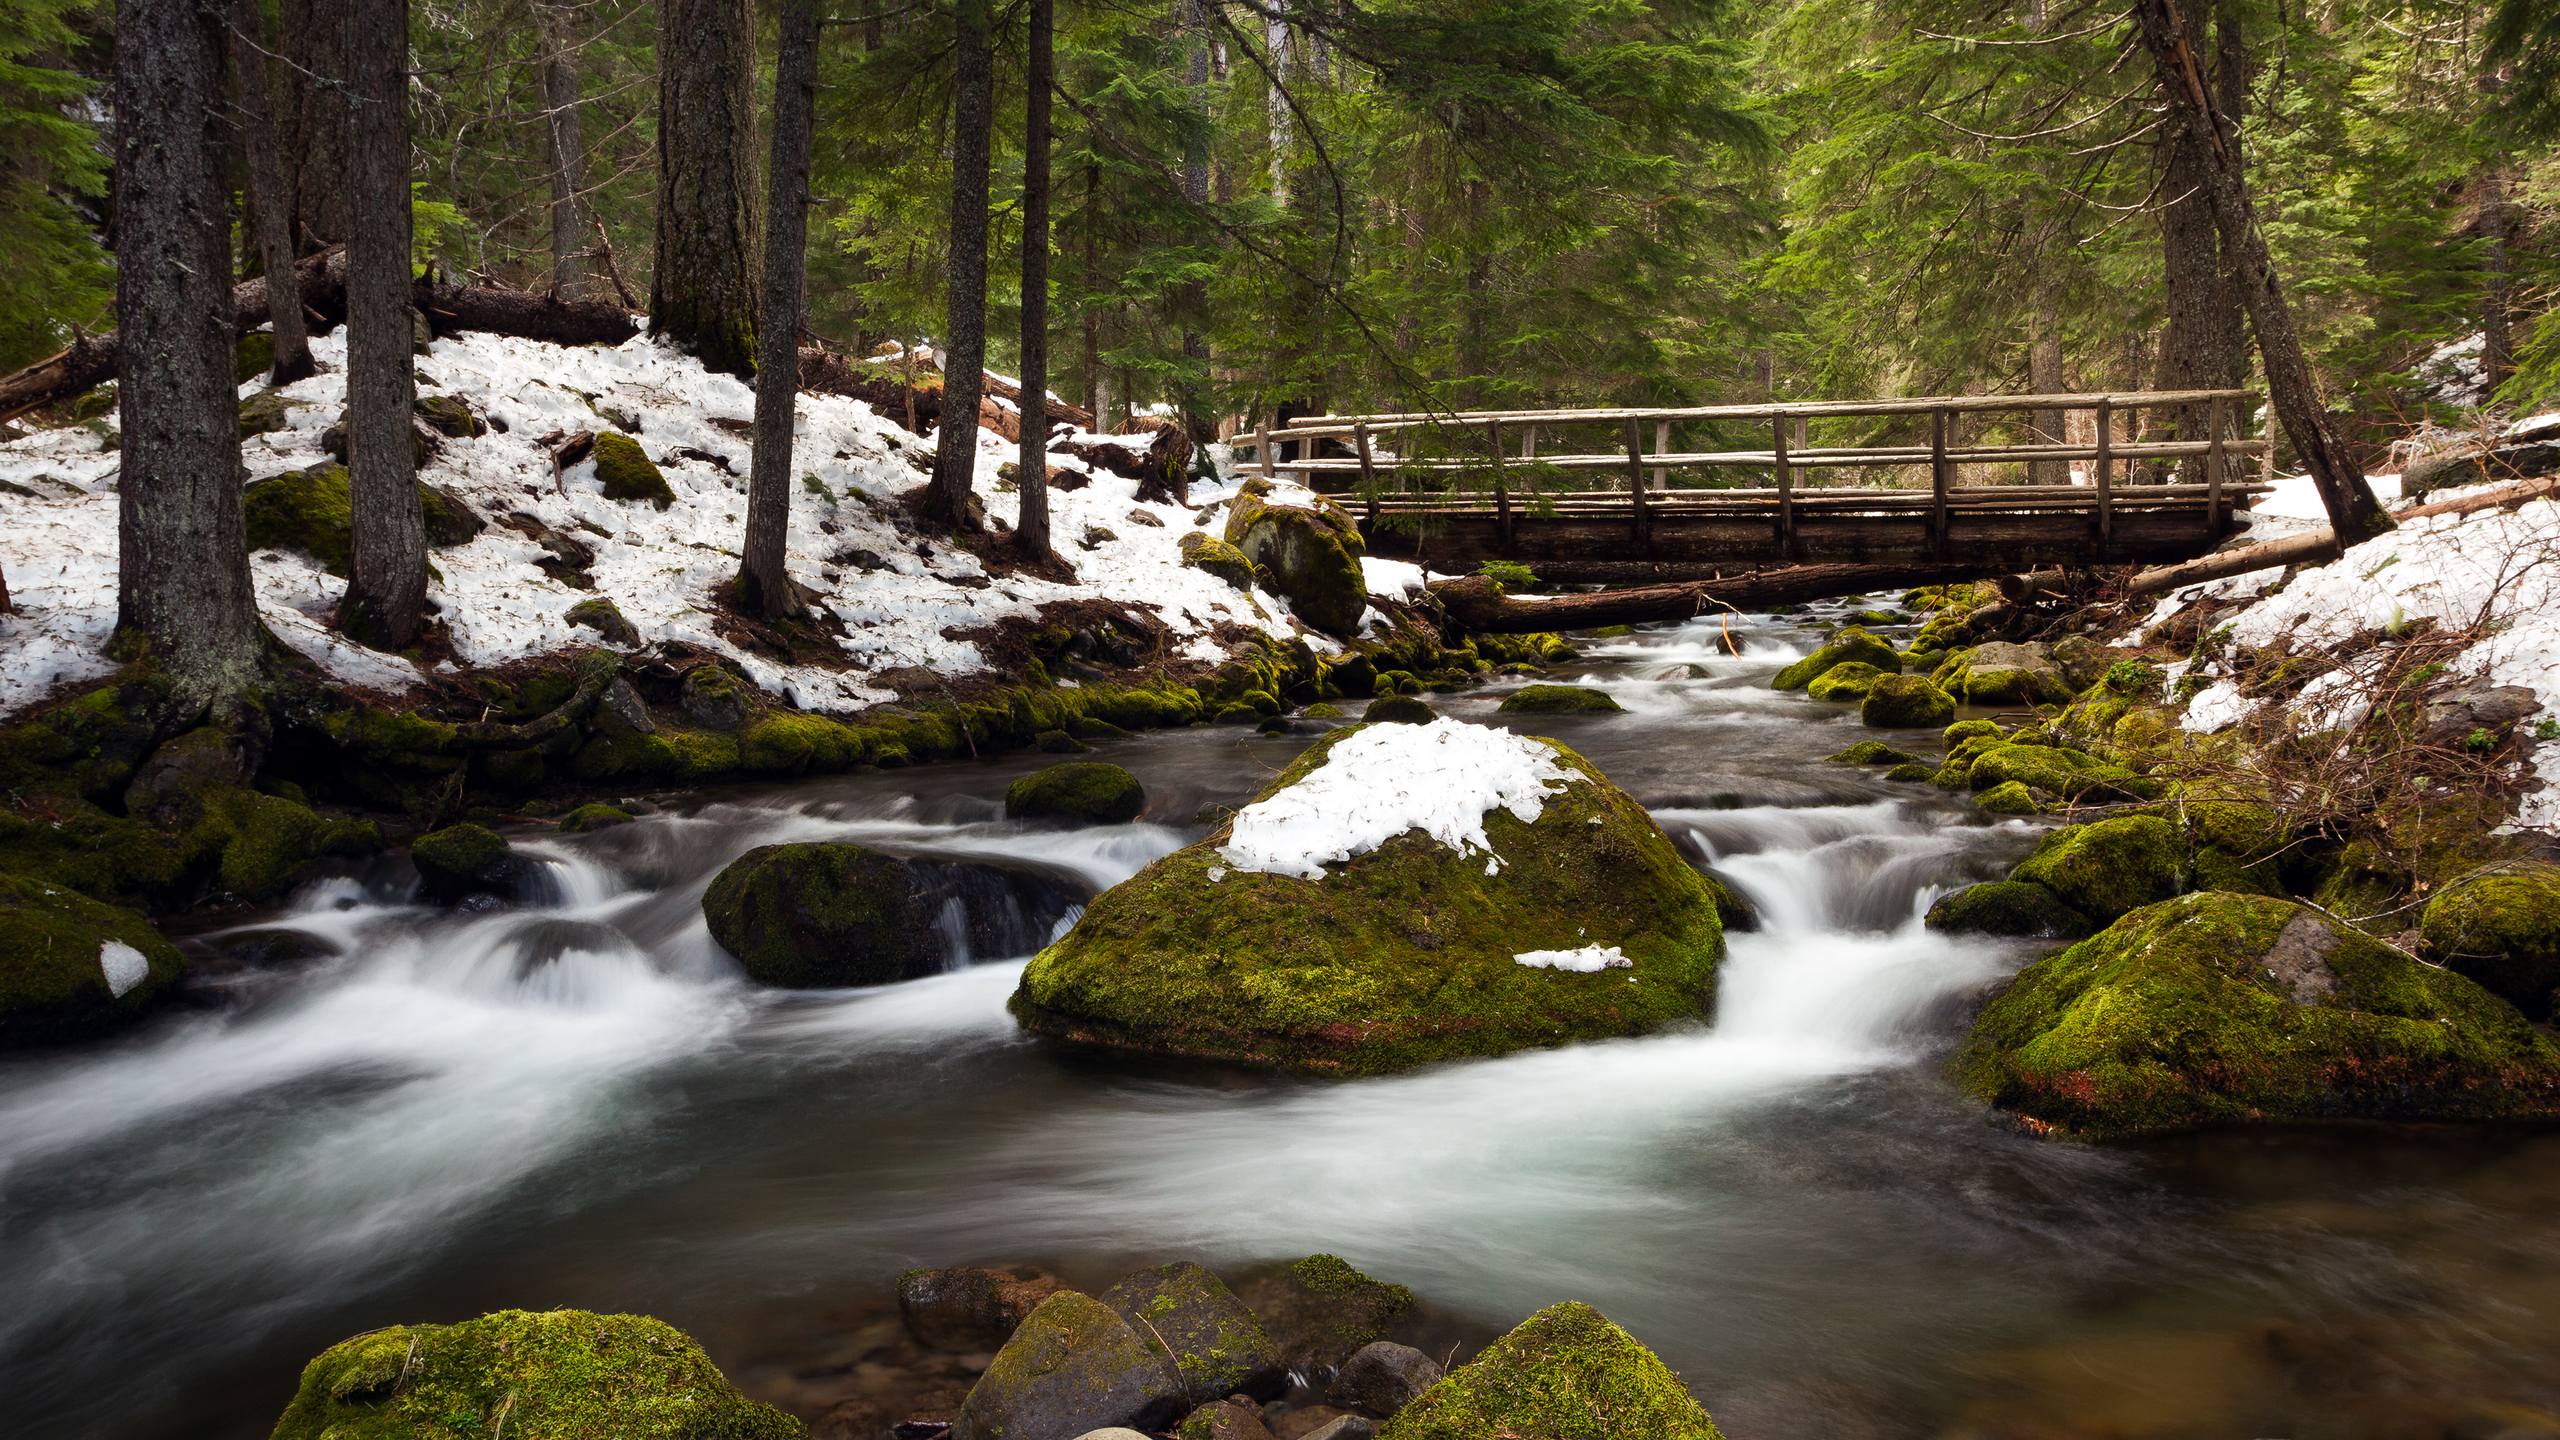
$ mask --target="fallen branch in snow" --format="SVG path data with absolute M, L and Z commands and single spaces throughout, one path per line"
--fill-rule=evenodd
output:
M 2138 597 L 2167 592 L 2193 584 L 2302 563 L 2335 559 L 2339 553 L 2334 531 L 2326 528 L 2302 535 L 2219 552 L 2188 562 L 2139 572 L 2127 585 L 2127 596 Z M 2435 516 L 2468 514 L 2491 509 L 2512 509 L 2539 498 L 2560 494 L 2560 475 L 2521 480 L 2494 490 L 2396 512 L 2395 520 L 2404 521 Z
M 1703 581 L 1534 599 L 1506 596 L 1489 577 L 1475 576 L 1432 582 L 1430 591 L 1451 618 L 1469 630 L 1485 633 L 1521 633 L 1685 620 L 1716 607 L 1744 609 L 1796 603 L 1880 589 L 1944 583 L 1982 577 L 1984 566 L 1957 564 L 1838 564 L 1795 565 Z
M 116 377 L 121 364 L 121 348 L 118 335 L 113 331 L 94 336 L 78 336 L 68 348 L 0 378 L 0 421 L 35 409 L 68 400 Z M 334 247 L 300 261 L 295 268 L 305 306 L 327 317 L 343 314 L 344 250 Z M 233 287 L 232 298 L 235 326 L 244 334 L 269 320 L 266 282 L 262 276 Z

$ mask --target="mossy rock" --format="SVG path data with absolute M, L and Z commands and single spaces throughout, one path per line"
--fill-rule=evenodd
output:
M 485 434 L 489 426 L 462 397 L 455 395 L 420 395 L 414 402 L 414 413 L 427 427 L 449 438 L 474 438 Z
M 1243 551 L 1225 541 L 1198 531 L 1184 533 L 1178 543 L 1183 564 L 1203 571 L 1239 590 L 1250 590 L 1258 582 L 1254 564 Z
M 1930 783 L 1938 771 L 1926 763 L 1915 761 L 1894 766 L 1886 774 L 1885 778 L 1890 781 L 1913 783 Z
M 290 471 L 251 484 L 242 492 L 247 544 L 252 549 L 295 550 L 310 556 L 332 575 L 348 575 L 352 546 L 352 507 L 350 477 L 342 464 L 323 464 L 306 470 Z M 441 488 L 420 483 L 418 489 L 429 548 L 446 548 L 465 543 L 485 529 L 485 521 L 465 502 Z
M 1832 668 L 1814 680 L 1807 688 L 1807 695 L 1815 700 L 1846 704 L 1862 701 L 1871 691 L 1875 681 L 1885 674 L 1865 662 L 1849 662 Z
M 1185 1385 L 1163 1354 L 1112 1308 L 1080 1292 L 1060 1289 L 1027 1316 L 972 1387 L 950 1431 L 950 1440 L 1070 1440 L 1112 1426 L 1154 1426 L 1169 1423 L 1184 1412 Z
M 1414 1309 L 1415 1297 L 1407 1287 L 1375 1279 L 1336 1255 L 1319 1253 L 1286 1264 L 1258 1267 L 1240 1276 L 1235 1290 L 1279 1348 L 1286 1365 L 1305 1373 L 1335 1368 L 1365 1346 L 1389 1338 Z
M 235 384 L 247 384 L 271 373 L 273 369 L 276 343 L 272 330 L 259 329 L 240 336 L 235 345 Z
M 178 951 L 144 917 L 29 876 L 0 874 L 0 1046 L 84 1039 L 111 1030 L 143 1014 L 186 968 Z
M 356 1336 L 326 1350 L 305 1368 L 296 1394 L 273 1431 L 273 1440 L 419 1440 L 427 1436 L 498 1435 L 544 1440 L 611 1436 L 618 1440 L 800 1440 L 800 1423 L 740 1395 L 689 1336 L 653 1318 L 563 1310 L 546 1312 L 502 1311 L 453 1325 L 400 1325 Z
M 1847 626 L 1835 632 L 1811 654 L 1783 668 L 1771 681 L 1772 688 L 1779 690 L 1801 690 L 1837 666 L 1850 663 L 1866 663 L 1882 674 L 1899 674 L 1901 669 L 1900 656 L 1889 643 L 1855 626 Z
M 1874 728 L 1922 729 L 1943 726 L 1954 713 L 1955 701 L 1936 685 L 1921 677 L 1892 674 L 1875 677 L 1860 705 L 1860 722 Z
M 1391 694 L 1371 701 L 1365 709 L 1363 718 L 1366 723 L 1394 723 L 1429 724 L 1439 718 L 1438 713 L 1427 703 L 1411 695 Z
M 2537 1018 L 2551 1018 L 2560 995 L 2560 865 L 2522 864 L 2457 883 L 2433 896 L 2422 913 L 2421 934 L 2431 956 Z
M 2043 809 L 2034 792 L 2022 782 L 2011 780 L 1979 792 L 1974 796 L 1977 807 L 1989 813 L 2012 816 L 2030 816 L 2042 813 Z
M 1564 745 L 1541 740 L 1565 775 L 1531 823 L 1498 806 L 1483 818 L 1497 866 L 1412 830 L 1311 878 L 1236 869 L 1221 853 L 1234 821 L 1095 899 L 1073 932 L 1030 962 L 1012 1010 L 1029 1030 L 1089 1046 L 1327 1073 L 1377 1073 L 1440 1060 L 1649 1031 L 1705 1015 L 1723 943 L 1713 894 L 1641 806 Z M 1631 964 L 1586 974 L 1519 964 L 1516 953 L 1615 945 Z M 1305 752 L 1259 798 L 1268 799 L 1307 777 L 1360 728 L 1333 731 Z
M 631 823 L 635 817 L 623 809 L 605 803 L 589 803 L 578 807 L 561 816 L 556 827 L 564 833 L 586 833 Z
M 1331 502 L 1315 496 L 1312 504 L 1272 504 L 1250 486 L 1231 503 L 1223 539 L 1260 570 L 1271 590 L 1286 599 L 1297 618 L 1316 629 L 1339 638 L 1354 638 L 1369 604 L 1360 560 L 1365 550 L 1355 522 Z
M 740 766 L 753 773 L 764 775 L 791 775 L 839 771 L 878 755 L 858 730 L 827 717 L 786 710 L 772 710 L 753 720 L 739 736 Z
M 2176 828 L 2157 816 L 2124 815 L 2057 830 L 2014 870 L 2010 878 L 2042 885 L 2067 905 L 2101 925 L 2133 910 L 2175 896 L 2187 887 L 2186 853 Z
M 1134 820 L 1144 811 L 1145 791 L 1136 777 L 1120 765 L 1087 761 L 1053 765 L 1016 780 L 1008 789 L 1004 808 L 1009 818 L 1092 824 L 1123 824 Z
M 1503 713 L 1536 714 L 1624 714 L 1624 707 L 1606 692 L 1592 687 L 1555 684 L 1533 684 L 1512 692 L 1497 707 Z
M 909 863 L 856 844 L 820 842 L 770 845 L 751 850 L 722 870 L 705 892 L 701 907 L 714 939 L 759 984 L 789 988 L 827 988 L 886 984 L 936 972 L 941 966 L 931 935 L 932 912 L 919 902 L 919 882 Z
M 1136 1331 L 1160 1343 L 1160 1353 L 1169 1353 L 1187 1390 L 1187 1405 L 1197 1406 L 1240 1392 L 1272 1396 L 1286 1387 L 1287 1375 L 1279 1349 L 1258 1320 L 1216 1275 L 1196 1263 L 1180 1262 L 1147 1268 L 1123 1279 L 1102 1294 L 1101 1301 L 1124 1317 Z
M 2101 1139 L 2212 1125 L 2358 1119 L 2421 1121 L 2560 1118 L 2560 1051 L 2512 1006 L 2462 976 L 2422 965 L 2327 916 L 2284 899 L 2208 892 L 2183 896 L 2131 912 L 2101 933 L 2022 971 L 1981 1013 L 1956 1060 L 1957 1076 L 1972 1094 L 2041 1126 Z
M 289 427 L 291 411 L 302 407 L 302 403 L 287 397 L 280 391 L 267 388 L 238 403 L 238 431 L 241 439 L 281 431 Z
M 2005 741 L 1982 749 L 1965 761 L 1967 783 L 1978 792 L 2016 781 L 2036 790 L 2074 800 L 2123 800 L 2140 798 L 2155 788 L 2126 768 L 2104 762 L 2082 752 L 2049 744 L 2023 744 Z M 1952 763 L 1965 746 L 1949 755 Z
M 638 442 L 617 432 L 605 431 L 595 435 L 593 454 L 595 473 L 605 497 L 617 501 L 646 502 L 664 511 L 674 503 L 675 496 L 659 467 L 644 452 Z
M 2091 923 L 2040 884 L 2004 879 L 1973 885 L 1939 898 L 1931 905 L 1924 922 L 1928 928 L 1955 933 L 1977 933 L 2016 937 L 2080 938 L 2091 932 Z
M 434 903 L 461 903 L 482 896 L 514 901 L 525 897 L 540 866 L 515 854 L 505 838 L 479 824 L 462 823 L 432 832 L 413 842 L 411 856 L 420 876 L 422 897 Z
M 1901 765 L 1917 763 L 1917 757 L 1878 740 L 1869 739 L 1856 742 L 1843 750 L 1826 757 L 1829 763 L 1853 765 Z
M 607 643 L 623 646 L 639 644 L 639 634 L 611 599 L 594 596 L 571 605 L 563 616 L 570 625 L 594 630 Z
M 1938 667 L 1931 679 L 1968 704 L 2018 706 L 2068 701 L 2075 687 L 2070 685 L 2044 646 L 1995 642 L 1954 653 Z
M 1996 740 L 2003 736 L 2003 728 L 1998 722 L 1984 718 L 1972 718 L 1958 721 L 1946 726 L 1942 734 L 1943 742 L 1951 748 L 1966 740 L 1981 737 Z
M 699 664 L 686 672 L 679 688 L 679 707 L 690 722 L 707 729 L 730 732 L 741 728 L 754 713 L 758 697 L 754 686 L 719 664 Z
M 1569 1301 L 1538 1312 L 1424 1392 L 1377 1431 L 1377 1440 L 1575 1440 L 1722 1440 L 1721 1432 L 1676 1375 L 1657 1356 L 1590 1306 Z

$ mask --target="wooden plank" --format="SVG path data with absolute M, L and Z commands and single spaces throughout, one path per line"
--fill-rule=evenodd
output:
M 1935 451 L 1927 445 L 1885 447 L 1790 449 L 1791 462 L 1799 469 L 1927 465 L 1935 459 Z M 1959 465 L 2042 460 L 2094 460 L 2098 453 L 2095 445 L 1981 445 L 1949 448 L 1948 459 Z M 1773 451 L 1684 452 L 1648 457 L 1654 463 L 1674 469 L 1721 468 L 1769 469 L 1774 463 Z M 2214 448 L 2209 440 L 2118 442 L 2108 452 L 2117 459 L 2170 459 L 2205 456 Z M 1623 464 L 1623 454 L 1614 452 L 1539 456 L 1540 465 L 1561 469 L 1613 469 Z M 1330 458 L 1284 462 L 1279 469 L 1300 474 L 1347 473 L 1357 467 L 1353 460 Z M 1420 472 L 1446 473 L 1477 468 L 1478 461 L 1459 459 L 1402 461 L 1404 468 Z M 2260 454 L 2266 441 L 2228 440 L 2223 447 L 2227 455 Z
M 1367 498 L 1369 518 L 1374 522 L 1379 514 L 1379 500 L 1374 483 L 1373 453 L 1368 428 L 1363 425 L 1355 428 L 1355 433 L 1361 492 Z
M 1948 500 L 1952 477 L 1948 451 L 1950 412 L 1940 409 L 1932 416 L 1932 442 L 1931 481 L 1932 503 L 1930 536 L 1933 555 L 1943 555 L 1948 539 Z
M 1625 421 L 1626 458 L 1629 505 L 1632 515 L 1632 539 L 1638 554 L 1648 551 L 1648 532 L 1646 514 L 1645 480 L 1642 462 L 1641 433 L 1638 420 L 1631 417 Z
M 1515 423 L 1617 422 L 1626 419 L 1767 421 L 1779 416 L 1816 418 L 1891 415 L 1927 415 L 1942 409 L 1957 413 L 2091 408 L 2102 399 L 2121 409 L 2203 404 L 2215 398 L 2238 401 L 2259 399 L 2256 390 L 2228 389 L 1915 397 L 1858 401 L 1806 401 L 1679 407 L 1599 407 L 1538 410 L 1486 410 L 1423 414 L 1390 412 L 1362 415 L 1318 415 L 1293 418 L 1286 431 L 1293 435 L 1316 431 L 1347 432 L 1352 424 L 1365 423 L 1380 430 L 1481 423 L 1496 418 Z
M 1670 452 L 1671 422 L 1665 419 L 1657 421 L 1654 433 L 1654 451 L 1657 456 Z M 1658 465 L 1652 472 L 1652 483 L 1657 489 L 1668 484 L 1668 470 Z
M 2208 532 L 2218 539 L 2225 521 L 2224 516 L 2223 486 L 2225 477 L 2226 459 L 2223 447 L 2226 416 L 2225 401 L 2219 398 L 2210 402 L 2208 417 L 2209 440 L 2211 447 L 2206 458 L 2207 481 L 2210 492 L 2207 516 Z
M 2112 481 L 2111 477 L 2112 407 L 2109 401 L 2102 398 L 2096 407 L 2095 480 L 2097 507 L 2097 532 L 2099 553 L 2103 555 L 2113 538 L 2113 518 L 2111 502 Z

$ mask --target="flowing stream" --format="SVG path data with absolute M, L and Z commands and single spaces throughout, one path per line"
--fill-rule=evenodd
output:
M 1993 1123 L 1940 1074 L 1973 999 L 2034 952 L 1921 929 L 1930 898 L 2013 863 L 2037 831 L 1821 758 L 1862 735 L 1847 711 L 1767 690 L 1768 675 L 1815 640 L 1792 622 L 1756 616 L 1599 644 L 1579 669 L 1632 713 L 1536 722 L 1589 756 L 1760 908 L 1761 928 L 1732 936 L 1713 1025 L 1363 1082 L 1319 1083 L 1084 1060 L 1021 1039 L 1003 1007 L 1027 954 L 1073 921 L 1079 901 L 1201 833 L 1204 808 L 1241 803 L 1307 741 L 1217 728 L 1135 739 L 1107 751 L 1146 781 L 1159 823 L 1061 832 L 1007 824 L 997 801 L 1034 756 L 717 796 L 594 836 L 535 839 L 555 893 L 540 907 L 473 916 L 413 908 L 394 872 L 324 882 L 258 927 L 267 961 L 211 974 L 210 1003 L 107 1046 L 0 1063 L 0 1431 L 51 1437 L 263 1436 L 309 1355 L 356 1330 L 515 1306 L 647 1311 L 693 1331 L 750 1391 L 807 1412 L 824 1400 L 808 1361 L 908 1265 L 1035 1260 L 1097 1285 L 1129 1263 L 1192 1255 L 1217 1266 L 1328 1249 L 1416 1290 L 1479 1337 L 1559 1298 L 1590 1300 L 1678 1365 L 1735 1438 L 2560 1435 L 2560 1137 L 2368 1130 L 2211 1136 L 2113 1149 L 2028 1141 Z M 833 836 L 980 868 L 940 921 L 947 973 L 877 991 L 788 994 L 747 988 L 705 933 L 698 899 L 719 867 L 752 845 Z M 1437 699 L 1459 717 L 1495 722 L 1491 692 Z

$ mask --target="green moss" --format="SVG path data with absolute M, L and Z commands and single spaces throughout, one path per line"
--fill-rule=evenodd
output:
M 1426 702 L 1409 695 L 1390 695 L 1371 702 L 1366 708 L 1363 719 L 1369 723 L 1397 723 L 1428 724 L 1440 717 Z
M 205 814 L 193 839 L 218 852 L 217 877 L 222 889 L 237 900 L 262 900 L 282 894 L 323 857 L 364 855 L 382 847 L 380 832 L 371 822 L 325 818 L 297 800 L 238 788 L 229 788 L 201 796 Z
M 253 550 L 294 550 L 308 555 L 333 575 L 346 576 L 352 551 L 351 482 L 345 466 L 332 463 L 284 473 L 250 484 L 242 493 L 247 545 Z M 428 545 L 441 548 L 466 542 L 484 528 L 484 522 L 462 501 L 441 489 L 421 483 L 418 489 Z
M 659 467 L 648 457 L 637 442 L 617 432 L 603 431 L 595 436 L 593 455 L 596 475 L 606 499 L 645 502 L 663 510 L 673 505 L 675 497 Z
M 1367 1074 L 1447 1058 L 1649 1030 L 1703 1014 L 1711 998 L 1722 935 L 1712 894 L 1637 803 L 1566 748 L 1545 741 L 1575 779 L 1552 794 L 1534 825 L 1498 808 L 1486 817 L 1487 835 L 1503 863 L 1496 874 L 1415 831 L 1331 870 L 1320 880 L 1234 870 L 1217 854 L 1227 830 L 1164 858 L 1096 900 L 1073 932 L 1030 963 L 1013 1007 L 1028 1028 L 1086 1044 L 1304 1070 Z M 1616 944 L 1634 964 L 1585 975 L 1516 964 L 1516 952 Z M 1344 729 L 1311 746 L 1264 794 L 1288 788 L 1322 763 Z
M 31 876 L 0 874 L 0 1044 L 46 1043 L 83 1038 L 108 1031 L 137 1017 L 182 974 L 185 965 L 178 951 L 141 915 L 102 903 Z
M 2021 972 L 1983 1011 L 1955 1062 L 1960 1081 L 1977 1097 L 2046 1125 L 2097 1137 L 2154 1133 L 2219 1123 L 2366 1118 L 2421 1120 L 2549 1118 L 2560 1114 L 2560 1052 L 2509 1005 L 2461 976 L 2423 966 L 2316 912 L 2276 898 L 2201 892 L 2131 912 L 2102 933 Z
M 600 803 L 591 803 L 577 807 L 559 818 L 558 827 L 563 833 L 585 833 L 629 823 L 635 818 L 626 811 L 611 805 Z
M 2103 925 L 2132 910 L 2177 895 L 2186 885 L 2186 856 L 2177 828 L 2153 815 L 2125 815 L 2057 830 L 2014 870 L 2011 878 L 2043 885 L 2069 906 Z
M 2560 865 L 2520 864 L 2501 871 L 2464 880 L 2438 893 L 2424 908 L 2420 930 L 2426 946 L 2435 958 L 2539 1019 L 2554 1015 L 2556 991 L 2560 991 Z
M 860 731 L 826 717 L 796 711 L 768 711 L 750 723 L 738 736 L 739 762 L 748 772 L 760 775 L 793 775 L 839 771 L 861 762 L 869 751 Z
M 1938 666 L 1931 679 L 1970 705 L 2027 705 L 2062 702 L 2071 698 L 2069 687 L 2042 648 L 2004 643 L 1992 643 L 1954 652 Z
M 930 939 L 930 917 L 918 906 L 915 881 L 906 862 L 847 842 L 768 845 L 749 851 L 715 877 L 701 903 L 714 940 L 759 984 L 795 988 L 885 984 L 931 972 L 939 963 Z
M 500 1436 L 533 1440 L 799 1440 L 803 1428 L 785 1415 L 741 1397 L 690 1338 L 654 1318 L 569 1311 L 503 1311 L 454 1325 L 397 1326 L 354 1337 L 326 1350 L 306 1367 L 296 1394 L 273 1431 L 274 1440 L 420 1440 L 424 1437 Z
M 1504 713 L 1551 714 L 1624 713 L 1624 707 L 1605 692 L 1592 687 L 1552 684 L 1533 684 L 1512 692 L 1503 699 L 1497 709 Z
M 301 402 L 289 399 L 279 391 L 270 389 L 261 391 L 238 403 L 238 432 L 241 439 L 284 430 L 290 425 L 290 411 L 301 407 Z
M 1378 1430 L 1378 1440 L 1612 1440 L 1721 1440 L 1721 1433 L 1678 1378 L 1658 1357 L 1590 1306 L 1568 1302 L 1538 1312 L 1414 1400 Z
M 1183 564 L 1202 570 L 1239 590 L 1249 590 L 1258 582 L 1255 566 L 1243 551 L 1225 541 L 1197 530 L 1182 535 L 1179 546 Z
M 1017 779 L 1008 789 L 1004 808 L 1011 818 L 1119 825 L 1136 819 L 1145 807 L 1145 792 L 1135 776 L 1117 764 L 1086 761 L 1054 765 Z
M 2005 743 L 1985 747 L 1965 763 L 1968 784 L 1978 792 L 2016 781 L 2034 790 L 2074 800 L 2120 800 L 2138 798 L 2155 788 L 2128 770 L 2063 746 Z M 1949 756 L 1952 764 L 1967 747 L 1961 746 Z
M 1825 758 L 1831 763 L 1854 765 L 1902 765 L 1916 763 L 1918 758 L 1878 740 L 1861 740 Z
M 235 345 L 235 384 L 247 384 L 273 372 L 276 339 L 271 330 L 261 329 L 241 335 Z
M 1141 1270 L 1116 1283 L 1099 1298 L 1169 1354 L 1192 1403 L 1205 1403 L 1248 1388 L 1276 1375 L 1281 1363 L 1278 1349 L 1259 1321 L 1216 1275 L 1196 1263 L 1178 1262 Z
M 1974 797 L 1977 807 L 1992 814 L 2026 816 L 2041 813 L 2042 809 L 2032 791 L 2023 783 L 2013 780 L 1983 790 Z
M 1946 724 L 1956 708 L 1953 699 L 1931 682 L 1919 676 L 1883 675 L 1873 680 L 1859 710 L 1862 723 L 1875 728 L 1933 728 Z
M 1914 761 L 1892 767 L 1886 774 L 1885 778 L 1890 781 L 1913 783 L 1927 783 L 1932 781 L 1938 771 L 1926 763 Z
M 1861 701 L 1869 694 L 1876 680 L 1886 673 L 1867 663 L 1853 661 L 1834 666 L 1812 681 L 1807 688 L 1808 697 L 1816 700 L 1846 703 Z
M 1231 504 L 1223 539 L 1261 572 L 1272 590 L 1288 600 L 1297 617 L 1318 630 L 1344 639 L 1356 635 L 1368 602 L 1360 561 L 1364 548 L 1356 524 L 1337 506 L 1318 497 L 1312 505 L 1273 505 L 1249 488 Z
M 1162 1353 L 1117 1311 L 1094 1298 L 1070 1289 L 1051 1293 L 1024 1318 L 971 1389 L 962 1406 L 953 1433 L 974 1440 L 1068 1440 L 1104 1423 L 1136 1418 L 1161 1408 L 1179 1413 L 1183 1387 Z
M 1998 740 L 2004 733 L 1998 722 L 1987 719 L 1975 718 L 1955 722 L 1945 727 L 1941 738 L 1950 748 L 1970 739 L 1983 738 Z
M 412 857 L 422 871 L 467 881 L 483 875 L 502 865 L 511 852 L 507 840 L 479 824 L 464 823 L 441 829 L 420 837 L 412 846 Z
M 473 438 L 486 433 L 488 426 L 472 409 L 468 402 L 456 395 L 423 395 L 414 400 L 414 410 L 417 416 L 435 431 L 450 438 Z
M 2089 921 L 2040 884 L 2005 879 L 1974 885 L 1942 897 L 1932 904 L 1924 920 L 1928 928 L 1957 933 L 1982 933 L 2018 937 L 2083 937 L 2092 930 Z
M 1881 674 L 1899 674 L 1901 667 L 1900 657 L 1890 644 L 1855 626 L 1847 626 L 1836 632 L 1810 655 L 1783 668 L 1772 680 L 1772 688 L 1779 690 L 1802 690 L 1836 666 L 1853 662 L 1871 665 Z
M 610 598 L 592 597 L 577 602 L 569 607 L 564 616 L 568 624 L 593 630 L 608 643 L 627 646 L 636 645 L 639 640 L 638 633 Z

